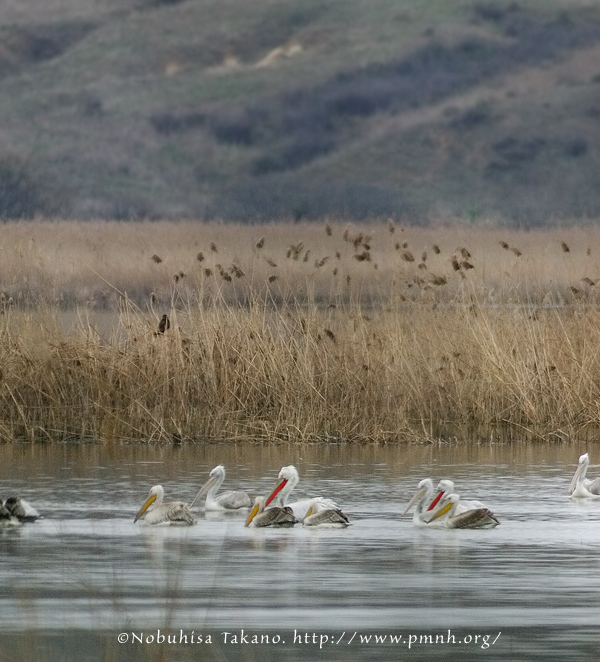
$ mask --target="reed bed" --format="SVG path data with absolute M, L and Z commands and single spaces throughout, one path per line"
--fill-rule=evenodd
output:
M 379 442 L 449 440 L 456 437 L 482 441 L 579 440 L 594 437 L 600 426 L 600 313 L 596 295 L 598 233 L 594 228 L 528 233 L 456 228 L 414 229 L 383 222 L 359 228 L 343 224 L 246 226 L 181 223 L 87 223 L 38 221 L 5 225 L 0 272 L 0 438 L 4 440 L 54 441 L 58 440 L 147 441 L 221 440 Z M 171 326 L 162 333 L 158 327 L 162 314 L 168 314 Z

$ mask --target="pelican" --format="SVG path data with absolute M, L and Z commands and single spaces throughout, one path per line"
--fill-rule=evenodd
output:
M 308 527 L 335 528 L 346 528 L 350 523 L 347 515 L 337 508 L 329 508 L 323 505 L 321 501 L 317 499 L 313 499 L 311 504 L 303 521 L 303 526 Z
M 264 527 L 272 526 L 277 527 L 289 527 L 295 525 L 298 521 L 290 507 L 281 507 L 275 506 L 265 509 L 265 505 L 267 500 L 265 496 L 258 496 L 255 500 L 254 505 L 246 521 L 245 526 Z
M 19 497 L 13 497 L 8 498 L 4 503 L 4 507 L 11 515 L 15 517 L 21 522 L 33 522 L 42 516 L 39 512 L 25 500 Z
M 587 452 L 580 456 L 577 469 L 569 487 L 568 494 L 573 498 L 586 498 L 600 496 L 600 477 L 593 480 L 585 478 L 589 462 L 589 455 Z
M 0 499 L 0 527 L 11 526 L 21 526 L 21 521 L 15 516 L 3 505 Z
M 433 483 L 430 478 L 425 478 L 419 482 L 416 493 L 413 496 L 402 514 L 407 514 L 416 503 L 416 507 L 413 516 L 413 525 L 421 527 L 432 526 L 425 512 L 429 503 L 432 501 L 434 490 Z M 433 525 L 433 527 L 442 525 L 438 523 Z
M 324 507 L 336 509 L 337 505 L 333 500 L 320 497 L 310 498 L 301 500 L 291 503 L 286 502 L 289 496 L 299 481 L 299 476 L 296 468 L 292 465 L 288 465 L 280 470 L 279 477 L 279 482 L 271 494 L 266 501 L 266 508 L 273 502 L 275 506 L 291 508 L 296 518 L 300 521 L 304 519 L 308 511 L 315 499 L 321 503 Z
M 226 511 L 237 510 L 241 508 L 249 508 L 252 504 L 249 496 L 244 491 L 227 491 L 217 495 L 216 494 L 222 483 L 225 477 L 225 469 L 223 465 L 218 465 L 210 472 L 208 481 L 202 487 L 196 496 L 190 507 L 191 510 L 206 494 L 205 507 L 205 511 Z
M 444 494 L 448 495 L 455 493 L 455 486 L 453 481 L 448 479 L 442 479 L 438 484 L 437 489 L 437 493 L 426 510 L 432 511 L 440 501 Z M 481 502 L 476 500 L 465 500 L 461 499 L 457 507 L 457 514 L 478 508 L 487 508 L 487 506 Z
M 152 487 L 148 498 L 135 517 L 134 523 L 143 516 L 145 515 L 145 522 L 150 525 L 191 525 L 195 523 L 193 516 L 186 503 L 180 502 L 169 502 L 163 504 L 164 494 L 164 489 L 160 484 Z
M 430 517 L 430 524 L 439 519 L 444 527 L 449 528 L 469 528 L 473 529 L 486 528 L 492 528 L 498 525 L 499 521 L 489 508 L 478 508 L 470 509 L 461 513 L 458 512 L 458 507 L 460 503 L 460 495 L 453 493 L 446 496 L 436 510 L 435 509 Z

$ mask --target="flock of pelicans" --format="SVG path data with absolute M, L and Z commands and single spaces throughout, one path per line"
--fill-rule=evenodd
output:
M 268 497 L 257 496 L 253 504 L 247 493 L 240 491 L 228 491 L 217 494 L 225 477 L 224 465 L 219 465 L 211 471 L 208 479 L 189 506 L 183 502 L 164 502 L 164 490 L 160 484 L 152 487 L 148 498 L 134 518 L 134 523 L 142 518 L 147 525 L 193 525 L 196 521 L 192 512 L 195 507 L 201 507 L 203 499 L 205 511 L 233 512 L 250 509 L 245 525 L 256 527 L 289 527 L 299 523 L 307 527 L 341 528 L 349 525 L 349 519 L 330 498 L 316 497 L 289 502 L 289 497 L 299 481 L 298 472 L 293 465 L 283 467 L 279 473 L 277 484 Z M 441 480 L 435 490 L 431 478 L 420 480 L 416 491 L 402 514 L 406 514 L 414 507 L 413 524 L 422 527 L 465 528 L 492 528 L 499 524 L 499 520 L 486 505 L 478 501 L 462 499 L 454 490 L 454 483 L 450 480 Z M 40 513 L 26 501 L 18 497 L 9 497 L 3 504 L 0 499 L 0 525 L 17 526 L 24 522 L 31 522 L 41 517 Z M 580 456 L 578 466 L 567 493 L 573 498 L 591 498 L 600 496 L 600 477 L 593 480 L 586 478 L 590 455 L 586 453 Z

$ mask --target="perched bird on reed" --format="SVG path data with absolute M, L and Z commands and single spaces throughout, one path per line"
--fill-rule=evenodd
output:
M 170 329 L 170 321 L 167 315 L 168 314 L 163 314 L 158 326 L 158 332 L 162 334 L 164 334 L 166 330 Z

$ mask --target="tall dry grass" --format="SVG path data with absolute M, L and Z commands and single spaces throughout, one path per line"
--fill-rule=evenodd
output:
M 522 232 L 457 227 L 426 229 L 381 223 L 362 226 L 341 223 L 249 225 L 183 222 L 108 222 L 36 221 L 3 224 L 0 251 L 0 299 L 29 310 L 43 304 L 68 309 L 115 310 L 125 295 L 147 312 L 153 307 L 244 303 L 262 298 L 283 302 L 326 304 L 353 301 L 380 307 L 406 302 L 465 302 L 469 297 L 486 304 L 529 303 L 535 305 L 597 300 L 594 284 L 600 276 L 600 232 L 595 228 Z
M 201 225 L 189 223 L 36 223 L 4 225 L 0 329 L 0 439 L 55 440 L 74 439 L 159 441 L 193 439 L 380 441 L 448 439 L 457 436 L 488 440 L 548 439 L 560 441 L 596 435 L 600 420 L 600 319 L 596 293 L 598 232 L 579 230 L 518 233 L 448 229 L 411 229 L 382 224 L 364 227 L 279 225 L 267 226 Z M 158 321 L 166 312 L 172 328 L 159 334 Z M 64 323 L 68 303 L 76 307 L 75 322 Z M 101 308 L 109 311 L 101 330 L 95 316 Z

